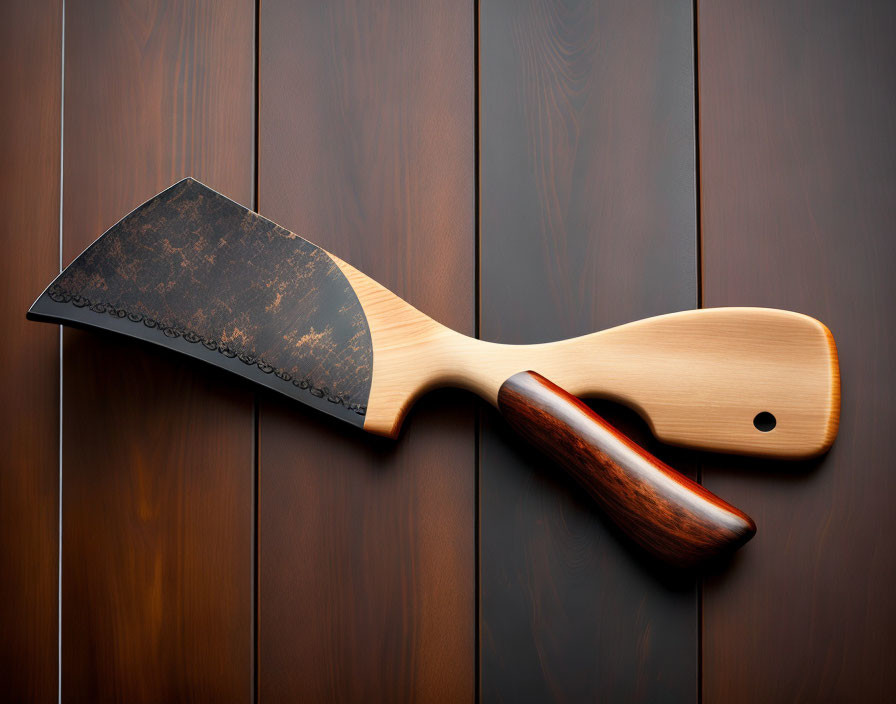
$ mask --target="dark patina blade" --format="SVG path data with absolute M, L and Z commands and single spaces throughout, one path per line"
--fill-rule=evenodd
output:
M 170 348 L 221 367 L 356 425 L 362 427 L 372 377 L 372 346 L 365 314 L 352 287 L 327 253 L 309 242 L 188 177 L 137 208 L 99 238 L 55 279 L 27 313 L 31 319 L 113 331 Z

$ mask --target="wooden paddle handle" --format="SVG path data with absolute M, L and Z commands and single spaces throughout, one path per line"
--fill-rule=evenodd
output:
M 664 561 L 681 566 L 689 566 L 741 546 L 755 534 L 755 524 L 748 516 L 656 458 L 615 429 L 578 399 L 535 372 L 528 371 L 516 374 L 505 381 L 498 392 L 498 406 L 509 424 L 532 444 L 558 461 L 584 486 L 615 523 L 639 544 Z
M 811 317 L 794 312 L 760 308 L 720 308 L 685 311 L 649 318 L 576 338 L 536 344 L 498 344 L 468 337 L 439 324 L 339 258 L 330 255 L 352 286 L 362 306 L 370 332 L 374 358 L 371 384 L 364 419 L 364 430 L 395 438 L 407 411 L 419 396 L 437 387 L 454 386 L 465 388 L 496 405 L 500 384 L 519 370 L 535 370 L 578 397 L 598 397 L 623 403 L 639 413 L 660 441 L 706 450 L 795 459 L 814 456 L 828 450 L 838 433 L 840 406 L 840 381 L 836 347 L 828 327 Z

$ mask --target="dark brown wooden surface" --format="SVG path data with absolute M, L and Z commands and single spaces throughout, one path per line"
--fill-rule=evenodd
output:
M 253 419 L 251 391 L 195 364 L 139 345 L 66 329 L 63 353 L 62 697 L 68 701 L 246 701 L 251 691 L 252 663 Z M 254 5 L 250 2 L 79 2 L 66 2 L 63 231 L 65 264 L 125 213 L 182 176 L 191 175 L 247 203 L 253 191 Z
M 0 227 L 2 422 L 0 426 L 0 700 L 56 700 L 59 647 L 63 701 L 528 701 L 883 702 L 894 689 L 896 555 L 888 499 L 893 492 L 893 265 L 896 261 L 895 10 L 887 2 L 700 2 L 633 1 L 358 2 L 67 0 L 64 33 L 61 3 L 14 2 L 2 7 Z M 759 533 L 729 565 L 713 567 L 700 593 L 695 575 L 660 569 L 623 542 L 582 492 L 523 449 L 494 411 L 458 393 L 440 392 L 414 409 L 397 443 L 367 436 L 263 393 L 254 390 L 193 362 L 111 338 L 66 330 L 60 376 L 58 328 L 24 321 L 24 311 L 58 269 L 60 202 L 65 263 L 132 207 L 189 173 L 341 256 L 449 326 L 498 341 L 531 342 L 565 337 L 663 312 L 706 305 L 767 305 L 805 311 L 829 325 L 839 344 L 843 381 L 841 434 L 828 457 L 798 464 L 709 456 L 657 446 L 634 414 L 604 403 L 598 409 L 677 469 L 702 469 L 706 485 L 756 519 Z M 62 382 L 62 642 L 57 642 L 59 421 Z M 696 151 L 699 133 L 701 232 L 698 239 Z M 63 32 L 65 43 L 65 106 L 61 114 Z
M 4 342 L 0 347 L 0 495 L 0 622 L 3 632 L 0 647 L 0 696 L 11 701 L 51 702 L 57 697 L 57 626 L 59 378 L 59 328 L 28 323 L 22 314 L 59 269 L 59 167 L 61 55 L 61 2 L 34 3 L 29 0 L 18 0 L 0 5 L 0 92 L 4 104 L 0 112 L 0 254 L 0 328 Z
M 704 612 L 704 701 L 708 704 L 746 702 L 891 701 L 896 683 L 896 602 L 893 597 L 896 563 L 892 537 L 896 524 L 890 504 L 896 482 L 893 470 L 896 373 L 893 366 L 896 244 L 896 84 L 896 5 L 884 2 L 708 2 L 700 4 L 699 63 L 705 305 L 780 306 L 813 315 L 830 326 L 838 345 L 842 377 L 842 412 L 839 436 L 827 458 L 798 465 L 715 459 L 704 466 L 706 484 L 752 514 L 759 525 L 758 536 L 731 569 L 706 583 Z
M 697 299 L 694 97 L 692 11 L 691 2 L 593 3 L 482 1 L 480 21 L 481 111 L 481 334 L 484 339 L 520 343 L 561 339 L 646 316 L 695 307 Z M 483 701 L 694 701 L 697 695 L 697 592 L 692 578 L 660 578 L 639 555 L 625 548 L 605 524 L 595 506 L 571 481 L 562 481 L 495 421 L 496 416 L 485 414 L 480 467 L 481 694 Z M 653 447 L 672 466 L 683 467 L 676 453 Z M 643 426 L 626 423 L 642 440 Z
M 396 443 L 348 432 L 293 406 L 265 399 L 259 409 L 259 579 L 258 688 L 260 701 L 471 701 L 475 692 L 475 405 L 459 396 L 443 394 L 419 405 Z M 294 2 L 264 1 L 260 18 L 259 207 L 266 215 L 348 261 L 433 317 L 466 334 L 474 333 L 475 202 L 474 17 L 472 5 L 452 2 Z

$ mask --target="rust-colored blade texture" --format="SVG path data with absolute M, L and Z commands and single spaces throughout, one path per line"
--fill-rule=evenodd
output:
M 27 313 L 31 319 L 111 331 L 154 343 L 214 364 L 362 428 L 372 376 L 371 337 L 364 312 L 351 286 L 329 255 L 320 248 L 192 179 L 184 179 L 137 208 L 99 238 L 54 280 Z

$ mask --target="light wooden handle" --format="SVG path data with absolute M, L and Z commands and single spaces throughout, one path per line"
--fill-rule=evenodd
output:
M 373 375 L 364 428 L 372 432 L 395 437 L 410 405 L 423 392 L 439 386 L 463 386 L 495 404 L 501 384 L 518 371 L 535 370 L 578 397 L 600 397 L 622 402 L 638 411 L 661 441 L 700 449 L 787 458 L 804 458 L 827 451 L 836 436 L 839 422 L 840 377 L 834 337 L 822 323 L 810 317 L 789 311 L 759 308 L 720 308 L 687 311 L 649 318 L 577 338 L 536 345 L 504 345 L 472 339 L 442 326 L 351 266 L 333 257 L 355 290 L 367 317 L 373 346 Z
M 529 347 L 519 353 L 518 368 L 538 371 L 577 397 L 602 397 L 623 403 L 639 411 L 659 440 L 698 449 L 796 459 L 817 455 L 828 450 L 837 435 L 840 409 L 840 381 L 836 347 L 829 329 L 813 318 L 793 312 L 755 308 L 724 308 L 689 311 L 646 319 L 579 338 Z
M 740 547 L 756 533 L 755 525 L 749 517 L 662 462 L 615 429 L 583 403 L 535 372 L 521 372 L 505 381 L 498 392 L 498 405 L 507 422 L 533 445 L 558 462 L 587 490 L 612 520 L 637 543 L 661 560 L 678 566 L 687 567 Z

